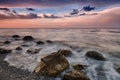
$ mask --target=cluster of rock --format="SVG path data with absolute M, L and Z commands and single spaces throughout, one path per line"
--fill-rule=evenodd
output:
M 65 58 L 68 56 L 72 55 L 72 52 L 69 50 L 58 50 L 58 52 L 51 53 L 51 54 L 41 59 L 41 61 L 37 66 L 34 71 L 38 74 L 41 75 L 54 76 L 54 77 L 60 74 L 64 71 L 69 68 L 70 65 L 67 59 Z M 88 67 L 86 65 L 78 64 L 74 65 L 73 66 L 73 70 L 69 71 L 70 72 L 65 73 L 62 79 L 63 80 L 90 80 L 87 75 L 86 75 L 84 71 L 85 69 L 85 67 Z
M 35 72 L 40 75 L 44 75 L 56 77 L 57 76 L 67 69 L 69 69 L 70 65 L 69 62 L 66 57 L 70 57 L 72 55 L 72 51 L 68 50 L 60 50 L 62 49 L 59 50 L 56 52 L 50 54 L 45 57 L 41 58 L 41 62 L 39 62 L 39 63 L 36 67 L 34 71 Z M 85 68 L 88 66 L 81 64 L 76 64 L 72 66 L 73 68 L 74 69 L 64 74 L 62 80 L 90 80 L 86 74 L 85 72 Z M 95 51 L 86 51 L 88 52 L 84 55 L 88 58 L 95 59 L 95 60 L 104 61 L 106 60 L 102 54 Z M 26 52 L 30 54 L 34 54 L 39 53 L 41 49 L 28 49 Z M 2 48 L 0 48 L 0 54 L 11 53 L 12 51 L 13 50 L 9 50 Z M 31 36 L 26 36 L 21 40 L 26 41 L 32 41 L 35 39 Z M 39 45 L 45 44 L 45 42 L 41 41 L 37 41 L 36 44 Z M 18 35 L 13 35 L 12 37 L 16 39 L 20 38 L 20 36 Z M 116 69 L 116 72 L 117 70 L 120 74 L 120 66 L 114 69 Z M 14 50 L 19 50 L 19 51 L 23 49 L 20 47 L 18 47 Z M 53 44 L 53 41 L 47 40 L 46 42 L 51 44 L 52 42 Z M 10 41 L 5 41 L 4 44 L 10 44 Z

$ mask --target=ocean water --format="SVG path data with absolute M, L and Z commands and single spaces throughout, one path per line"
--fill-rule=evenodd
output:
M 14 50 L 13 51 L 11 55 L 10 53 L 4 60 L 8 62 L 9 64 L 10 65 L 15 66 L 15 67 L 31 71 L 32 72 L 36 66 L 40 61 L 41 58 L 51 53 L 59 50 L 60 49 L 67 49 L 71 50 L 73 54 L 72 56 L 67 58 L 70 64 L 71 65 L 79 63 L 81 64 L 88 65 L 88 67 L 86 70 L 86 72 L 88 76 L 91 80 L 120 80 L 120 74 L 113 68 L 116 67 L 118 65 L 120 65 L 120 29 L 0 29 L 0 47 L 1 47 Z M 108 61 L 97 61 L 92 59 L 86 58 L 85 53 L 90 50 L 94 50 L 97 51 L 103 55 L 107 60 Z M 26 42 L 22 41 L 22 38 L 26 35 L 30 35 L 34 37 L 35 39 L 35 41 L 31 42 Z M 41 50 L 38 54 L 30 55 L 32 54 L 27 54 L 26 50 L 31 49 L 35 49 L 37 48 L 41 48 Z M 22 44 L 26 44 L 30 46 L 27 47 L 23 47 L 23 50 L 21 51 L 16 51 L 15 48 L 22 45 Z M 21 36 L 20 40 L 14 40 L 11 36 L 16 34 Z M 39 45 L 38 47 L 35 42 L 39 40 L 43 41 L 47 44 L 43 45 Z M 6 41 L 4 40 L 8 40 L 11 41 L 11 44 L 7 45 L 3 45 L 2 42 Z M 54 41 L 54 43 L 52 45 L 44 41 L 49 40 Z M 60 80 L 60 79 L 59 75 L 56 79 L 55 77 L 54 80 Z M 43 76 L 43 80 L 48 80 L 46 79 L 45 79 Z

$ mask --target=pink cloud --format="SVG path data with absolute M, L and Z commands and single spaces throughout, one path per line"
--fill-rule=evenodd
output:
M 39 19 L 31 19 L 33 20 L 25 19 L 27 20 L 20 19 L 6 20 L 0 21 L 0 27 L 3 28 L 7 27 L 12 28 L 120 28 L 120 7 L 113 7 L 115 8 L 104 9 L 106 10 L 100 11 L 98 15 L 92 15 L 94 16 L 87 15 L 83 16 L 71 17 L 60 18 L 52 19 L 43 19 L 45 18 Z

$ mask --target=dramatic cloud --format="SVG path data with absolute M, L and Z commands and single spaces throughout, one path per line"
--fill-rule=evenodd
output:
M 73 9 L 73 10 L 70 14 L 70 15 L 74 15 L 79 13 L 79 10 L 77 9 Z
M 84 6 L 82 10 L 87 11 L 91 11 L 95 9 L 95 7 L 88 5 L 90 6 Z
M 48 6 L 46 7 L 53 6 L 59 6 L 63 5 L 76 4 L 87 4 L 88 6 L 88 4 L 92 5 L 96 6 L 94 5 L 99 6 L 104 6 L 109 5 L 107 6 L 115 4 L 120 4 L 120 0 L 0 0 L 0 5 L 3 6 Z
M 62 18 L 57 16 L 56 16 L 52 14 L 53 15 L 49 15 L 45 14 L 42 16 L 45 18 L 54 18 L 52 19 L 57 18 Z
M 7 11 L 11 11 L 7 8 L 0 8 L 0 10 Z
M 25 8 L 29 11 L 35 11 L 35 9 L 31 8 Z
M 7 13 L 7 15 L 5 14 L 0 14 L 0 20 L 11 19 L 31 19 L 42 18 L 36 14 L 32 13 L 29 13 L 25 15 L 19 14 L 17 12 L 13 11 L 13 13 Z

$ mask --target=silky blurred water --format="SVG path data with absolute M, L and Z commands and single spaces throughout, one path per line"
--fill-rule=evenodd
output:
M 11 45 L 2 45 L 1 43 L 0 47 L 8 48 L 13 49 L 13 53 L 13 54 L 8 55 L 5 59 L 7 61 L 8 61 L 10 65 L 23 69 L 28 69 L 29 71 L 33 71 L 36 66 L 37 63 L 40 62 L 40 58 L 41 58 L 46 55 L 56 51 L 60 49 L 68 49 L 72 51 L 73 55 L 72 57 L 67 58 L 71 65 L 79 63 L 84 64 L 89 66 L 86 71 L 87 73 L 87 74 L 91 80 L 120 80 L 120 75 L 114 68 L 114 64 L 120 64 L 120 29 L 0 29 L 0 42 L 4 42 L 6 40 L 11 40 Z M 56 42 L 53 44 L 47 44 L 40 46 L 35 46 L 37 45 L 33 42 L 24 43 L 24 41 L 20 40 L 21 41 L 16 41 L 12 40 L 11 36 L 16 34 L 19 35 L 22 37 L 26 35 L 30 35 L 34 37 L 36 40 L 40 40 L 44 41 L 49 40 Z M 87 59 L 85 55 L 86 52 L 90 50 L 94 50 L 99 52 L 108 60 L 103 62 L 90 59 Z M 26 54 L 26 50 L 30 48 L 42 48 L 42 49 L 39 53 L 34 55 Z M 15 54 L 18 53 L 14 49 L 23 44 L 29 44 L 30 46 L 31 47 L 24 48 L 22 52 L 19 53 L 21 54 Z M 55 78 L 55 79 L 59 80 L 59 77 Z M 100 72 L 98 71 L 101 70 Z M 78 51 L 79 49 L 79 53 Z

